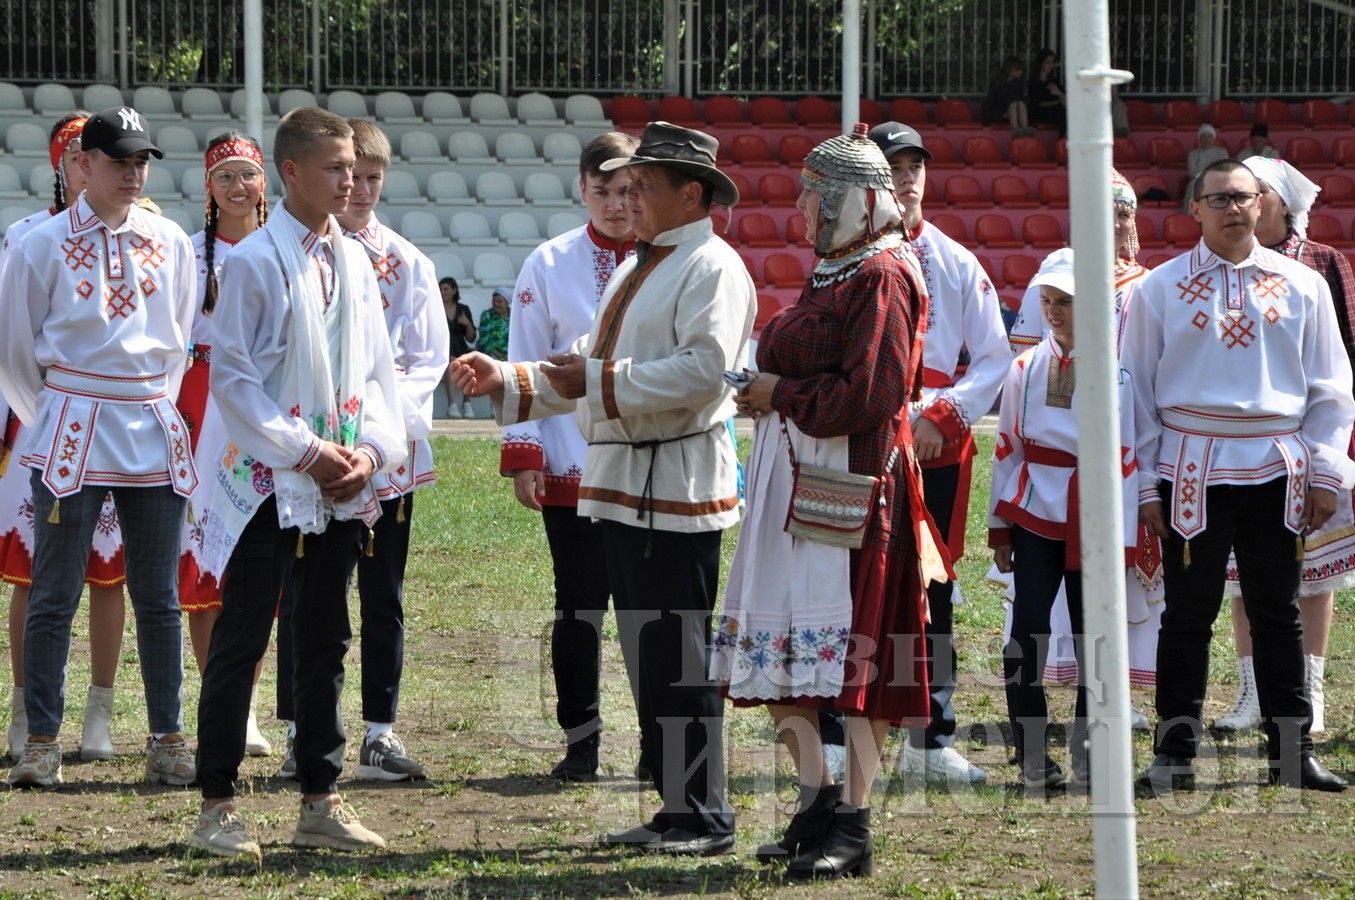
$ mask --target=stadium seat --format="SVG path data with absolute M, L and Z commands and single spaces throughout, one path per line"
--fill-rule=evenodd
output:
M 435 275 L 439 280 L 445 277 L 449 277 L 460 281 L 466 279 L 467 275 L 465 265 L 459 254 L 446 250 L 439 250 L 427 254 L 433 264 Z
M 121 105 L 126 102 L 122 91 L 113 84 L 92 84 L 85 87 L 81 94 L 80 108 L 93 111 Z M 205 90 L 214 97 L 218 96 L 216 92 L 198 87 L 199 92 Z M 218 98 L 217 103 L 219 108 L 220 102 Z
M 773 156 L 765 140 L 760 135 L 752 134 L 740 134 L 735 136 L 732 143 L 731 152 L 734 162 L 747 167 L 776 167 L 780 164 Z
M 478 92 L 471 97 L 469 105 L 469 117 L 475 123 L 484 126 L 509 127 L 517 125 L 517 121 L 510 113 L 507 101 L 502 95 L 490 92 Z
M 1069 185 L 1066 175 L 1047 175 L 1040 178 L 1037 188 L 1037 198 L 1045 205 L 1057 208 L 1066 208 L 1069 203 Z
M 771 253 L 764 261 L 764 270 L 767 283 L 773 287 L 784 288 L 802 288 L 806 281 L 806 275 L 800 257 L 787 253 Z
M 1164 123 L 1168 128 L 1193 131 L 1197 129 L 1202 119 L 1200 106 L 1192 100 L 1172 100 L 1166 104 L 1164 112 Z
M 1158 237 L 1157 230 L 1152 219 L 1143 213 L 1138 213 L 1135 218 L 1136 231 L 1141 249 L 1155 249 L 1167 246 L 1165 241 Z
M 1039 202 L 1031 197 L 1029 189 L 1024 179 L 1011 175 L 1002 175 L 994 178 L 990 189 L 990 193 L 993 204 L 1012 209 L 1033 208 L 1040 206 Z
M 19 172 L 14 166 L 8 163 L 0 163 L 0 200 L 26 200 L 30 193 L 23 183 Z
M 1049 156 L 1046 146 L 1043 141 L 1035 137 L 1013 137 L 1008 146 L 1008 158 L 1013 165 L 1029 169 L 1050 169 L 1055 168 L 1056 164 Z
M 943 189 L 946 203 L 951 206 L 963 209 L 989 208 L 992 204 L 985 195 L 979 182 L 973 177 L 966 175 L 952 175 L 946 181 Z
M 976 222 L 975 236 L 978 243 L 991 249 L 1021 249 L 1024 245 L 1024 241 L 1016 235 L 1010 220 L 1005 215 L 987 214 L 979 217 Z
M 241 88 L 233 91 L 230 96 L 230 101 L 228 105 L 229 114 L 234 121 L 242 121 L 245 117 L 245 111 L 247 96 L 245 89 Z M 265 92 L 262 96 L 263 106 L 263 115 L 266 120 L 271 120 L 277 118 L 274 109 L 274 99 Z M 271 147 L 271 143 L 266 146 Z
M 54 174 L 48 161 L 44 161 L 33 165 L 28 168 L 28 176 L 26 182 L 28 193 L 46 203 L 50 203 L 54 198 Z M 19 168 L 21 176 L 24 171 Z
M 218 91 L 200 87 L 190 87 L 184 91 L 182 98 L 182 113 L 187 119 L 200 122 L 226 122 L 234 120 L 225 111 Z M 89 90 L 96 86 L 86 89 L 86 99 L 88 99 Z M 101 107 L 91 107 L 96 109 Z
M 756 288 L 760 288 L 765 286 L 765 281 L 758 269 L 754 260 L 744 254 L 740 253 L 739 257 L 753 282 Z
M 288 89 L 281 92 L 278 99 L 278 113 L 281 118 L 294 109 L 309 106 L 319 106 L 316 97 L 311 91 L 302 89 Z
M 808 96 L 796 102 L 795 107 L 795 119 L 800 126 L 808 128 L 834 128 L 840 123 L 840 116 L 830 101 L 818 96 Z
M 752 248 L 780 248 L 786 244 L 773 219 L 764 213 L 745 213 L 736 219 L 736 230 L 739 241 Z
M 1010 254 L 1003 259 L 1002 278 L 1011 287 L 1023 290 L 1028 287 L 1030 281 L 1039 270 L 1040 260 L 1034 257 L 1020 254 Z
M 605 114 L 601 103 L 595 96 L 587 94 L 574 94 L 566 98 L 564 109 L 565 120 L 571 125 L 582 128 L 610 128 L 611 124 Z
M 1179 248 L 1188 248 L 1193 246 L 1200 240 L 1200 226 L 1191 216 L 1179 213 L 1168 216 L 1163 222 L 1163 238 L 1170 245 Z
M 807 244 L 807 228 L 806 221 L 803 215 L 796 213 L 787 220 L 786 227 L 786 237 L 787 243 L 793 246 L 799 246 Z
M 1120 170 L 1127 168 L 1136 168 L 1144 165 L 1134 142 L 1128 138 L 1114 138 L 1113 143 L 1113 165 Z
M 1289 104 L 1284 101 L 1271 98 L 1267 98 L 1259 101 L 1256 106 L 1255 120 L 1268 124 L 1272 129 L 1289 127 L 1295 124 Z
M 967 227 L 963 219 L 957 215 L 946 213 L 940 213 L 930 218 L 931 224 L 949 237 L 961 243 L 967 244 L 969 239 Z
M 450 93 L 439 91 L 428 93 L 423 99 L 422 112 L 423 117 L 429 124 L 444 125 L 468 125 L 469 121 L 464 112 L 459 98 Z
M 400 154 L 407 162 L 444 162 L 447 158 L 443 153 L 434 134 L 430 131 L 418 130 L 405 131 L 399 140 Z M 488 154 L 486 147 L 484 156 Z M 477 133 L 474 137 L 481 137 Z M 480 138 L 482 145 L 484 138 Z M 454 135 L 453 140 L 458 136 Z
M 618 127 L 642 127 L 650 121 L 651 115 L 647 101 L 637 96 L 623 95 L 613 98 L 611 108 L 611 118 Z
M 463 164 L 486 165 L 494 164 L 498 161 L 490 154 L 485 138 L 477 131 L 453 131 L 449 137 L 448 156 L 452 161 Z
M 962 147 L 962 156 L 966 163 L 975 168 L 984 169 L 1007 168 L 1008 162 L 997 143 L 993 138 L 986 136 L 977 136 L 964 139 Z
M 1141 263 L 1150 270 L 1156 268 L 1172 260 L 1174 256 L 1170 254 L 1154 254 Z
M 156 85 L 138 87 L 133 93 L 132 104 L 135 109 L 147 118 L 156 120 L 179 119 L 181 115 L 175 106 L 172 96 L 166 88 Z
M 1301 170 L 1307 167 L 1316 167 L 1326 165 L 1322 145 L 1316 138 L 1305 136 L 1297 136 L 1288 140 L 1285 145 L 1284 158 L 1292 165 Z
M 498 234 L 500 243 L 510 246 L 534 248 L 541 243 L 542 237 L 535 217 L 527 212 L 514 211 L 505 213 L 498 220 Z
M 759 331 L 765 327 L 775 315 L 779 313 L 783 308 L 780 298 L 774 294 L 759 292 L 757 296 L 757 308 L 754 323 L 754 329 Z M 755 286 L 762 287 L 755 279 Z
M 976 260 L 985 275 L 995 287 L 1000 287 L 1004 279 L 1001 268 L 994 265 L 992 259 L 975 253 Z
M 802 166 L 806 155 L 813 149 L 815 142 L 807 136 L 800 134 L 790 134 L 781 138 L 777 147 L 777 154 L 781 162 L 786 165 L 798 168 Z
M 374 102 L 374 113 L 376 118 L 384 124 L 393 125 L 413 125 L 422 124 L 423 120 L 417 113 L 412 98 L 403 91 L 384 91 L 376 95 Z
M 1046 214 L 1034 214 L 1025 217 L 1022 224 L 1022 234 L 1026 243 L 1037 248 L 1057 248 L 1065 246 L 1065 239 L 1062 228 L 1056 218 Z
M 159 204 L 177 202 L 182 196 L 168 168 L 161 166 L 152 166 L 148 168 L 143 194 Z
M 189 210 L 178 204 L 161 205 L 161 215 L 173 221 L 187 234 L 191 235 L 202 229 L 204 225 L 201 213 L 196 210 Z
M 754 98 L 749 102 L 749 116 L 752 123 L 761 128 L 791 128 L 796 126 L 790 116 L 786 101 L 776 97 L 763 96 Z
M 43 118 L 57 118 L 76 109 L 76 104 L 72 91 L 66 84 L 50 83 L 37 84 L 33 94 L 33 111 Z
M 759 200 L 757 193 L 748 177 L 738 172 L 731 172 L 727 175 L 734 184 L 738 194 L 740 204 L 746 206 Z
M 475 281 L 482 286 L 493 286 L 510 285 L 516 282 L 516 273 L 509 257 L 501 253 L 489 252 L 477 255 L 473 262 L 473 276 Z
M 40 206 L 37 202 L 30 204 L 18 204 L 6 206 L 0 209 L 0 236 L 13 225 L 38 211 Z
M 925 139 L 926 149 L 931 153 L 933 158 L 927 162 L 928 168 L 958 168 L 963 165 L 951 141 L 943 136 L 935 135 Z
M 461 173 L 452 171 L 437 171 L 429 176 L 426 188 L 428 200 L 438 206 L 473 206 L 475 201 L 469 194 L 464 177 Z
M 890 103 L 889 110 L 889 115 L 891 119 L 911 126 L 917 129 L 928 121 L 926 106 L 920 101 L 914 98 L 897 98 Z
M 196 203 L 205 203 L 207 195 L 204 169 L 200 165 L 186 168 L 181 177 L 180 182 L 181 192 L 188 201 Z
M 21 89 L 15 84 L 8 82 L 0 82 L 0 113 L 7 116 L 22 115 L 27 115 L 29 111 L 28 106 Z
M 202 152 L 194 132 L 189 128 L 179 125 L 166 125 L 158 129 L 154 139 L 157 147 L 164 153 L 167 158 L 181 158 L 192 159 L 200 157 Z
M 495 143 L 495 154 L 502 163 L 509 166 L 539 166 L 541 159 L 537 155 L 533 138 L 524 130 L 510 130 L 500 133 Z
M 1335 173 L 1324 176 L 1321 180 L 1321 191 L 1317 202 L 1336 207 L 1355 207 L 1355 181 L 1343 174 Z
M 1124 101 L 1131 130 L 1144 130 L 1156 127 L 1156 106 L 1144 100 L 1131 99 Z
M 1208 120 L 1216 129 L 1233 128 L 1249 128 L 1250 121 L 1241 102 L 1233 99 L 1222 99 L 1213 102 L 1210 106 Z
M 1307 236 L 1311 241 L 1341 248 L 1350 247 L 1353 243 L 1346 233 L 1340 221 L 1333 216 L 1319 213 L 1309 215 Z
M 326 100 L 326 109 L 345 118 L 367 118 L 369 114 L 365 98 L 353 90 L 335 90 L 329 94 Z
M 934 107 L 935 123 L 942 128 L 960 129 L 977 128 L 979 124 L 975 121 L 971 105 L 966 101 L 955 99 L 945 99 L 937 101 Z
M 11 154 L 27 159 L 31 158 L 48 159 L 48 143 L 47 130 L 33 122 L 16 122 L 7 127 L 4 145 Z
M 1158 168 L 1173 169 L 1185 169 L 1187 162 L 1187 154 L 1180 141 L 1174 138 L 1166 137 L 1154 137 L 1149 140 L 1148 147 L 1148 158 L 1150 163 Z
M 1331 145 L 1333 160 L 1338 167 L 1349 169 L 1355 166 L 1355 137 L 1338 137 Z
M 1305 102 L 1302 107 L 1302 120 L 1310 128 L 1318 130 L 1344 130 L 1347 126 L 1342 108 L 1331 101 L 1326 99 L 1312 99 Z
M 1066 138 L 1061 138 L 1056 142 L 1055 149 L 1055 159 L 1058 166 L 1066 168 L 1069 164 L 1067 144 Z
M 543 93 L 537 92 L 532 92 L 521 95 L 517 100 L 516 115 L 519 124 L 543 127 L 561 127 L 564 123 L 556 109 L 554 101 Z
M 1156 175 L 1142 175 L 1132 179 L 1132 187 L 1138 199 L 1139 206 L 1163 207 L 1177 205 L 1176 201 L 1172 199 L 1172 193 L 1166 180 Z M 1153 200 L 1145 199 L 1147 194 L 1154 189 L 1164 195 L 1161 199 Z
M 860 97 L 858 101 L 859 115 L 860 120 L 872 125 L 878 124 L 884 121 L 883 111 L 878 102 L 866 97 Z
M 546 162 L 557 165 L 576 166 L 583 150 L 579 140 L 574 134 L 566 131 L 556 131 L 546 135 L 543 145 L 543 155 Z
M 390 168 L 384 175 L 381 192 L 381 202 L 405 206 L 425 205 L 427 201 L 419 187 L 418 181 L 412 173 L 406 170 L 397 168 Z
M 489 171 L 479 175 L 475 182 L 475 197 L 483 206 L 520 206 L 526 202 L 518 195 L 512 177 L 501 171 Z
M 547 221 L 546 232 L 548 238 L 554 238 L 584 225 L 585 219 L 576 212 L 566 211 L 551 214 Z
M 693 128 L 699 128 L 704 124 L 695 101 L 687 97 L 675 95 L 670 95 L 659 99 L 657 113 L 659 119 L 684 127 Z
M 776 207 L 795 206 L 800 193 L 800 186 L 797 180 L 782 172 L 777 172 L 764 175 L 759 179 L 757 192 L 756 196 L 766 205 Z
M 524 198 L 529 205 L 536 207 L 573 207 L 573 200 L 566 194 L 563 184 L 555 174 L 548 172 L 532 172 L 527 175 L 524 186 Z
M 737 127 L 747 124 L 744 116 L 740 102 L 736 99 L 727 95 L 717 95 L 706 99 L 704 106 L 704 112 L 706 123 L 712 126 L 721 127 Z
M 492 234 L 487 217 L 478 211 L 460 211 L 451 215 L 448 232 L 452 242 L 457 246 L 475 247 L 480 246 L 495 246 L 499 242 Z
M 943 196 L 939 182 L 937 179 L 928 178 L 924 180 L 923 195 L 923 202 L 924 206 L 935 206 L 943 203 Z

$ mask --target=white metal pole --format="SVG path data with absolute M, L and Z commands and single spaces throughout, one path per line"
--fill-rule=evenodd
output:
M 877 83 L 877 0 L 863 0 L 866 4 L 865 61 L 865 88 L 864 95 L 873 100 L 878 98 Z
M 312 64 L 312 91 L 318 102 L 322 91 L 322 18 L 320 6 L 320 0 L 312 0 L 311 7 L 311 42 Z
M 127 0 L 118 0 L 117 15 L 117 26 L 119 49 L 118 72 L 118 86 L 124 90 L 130 88 L 131 26 L 131 20 L 129 16 Z
M 694 98 L 696 94 L 696 63 L 694 46 L 695 32 L 699 26 L 696 5 L 694 0 L 690 0 L 685 4 L 684 45 L 684 57 L 686 76 L 683 94 L 689 98 Z
M 262 0 L 244 0 L 243 10 L 244 44 L 245 128 L 247 134 L 261 142 L 263 137 L 263 45 Z M 265 155 L 271 155 L 272 147 L 264 147 Z
M 663 84 L 665 94 L 678 95 L 681 91 L 679 64 L 680 58 L 679 43 L 681 24 L 680 0 L 663 0 Z
M 859 119 L 861 72 L 861 0 L 843 0 L 842 74 L 842 127 L 844 133 L 849 132 Z
M 1132 74 L 1110 69 L 1107 0 L 1080 0 L 1064 4 L 1065 58 L 1073 76 L 1067 79 L 1071 235 L 1075 254 L 1075 343 L 1077 350 L 1077 412 L 1084 625 L 1086 645 L 1084 677 L 1088 683 L 1094 853 L 1097 894 L 1102 897 L 1136 898 L 1138 894 L 1129 697 L 1123 512 L 1113 289 L 1114 247 L 1110 179 L 1112 144 L 1109 85 L 1131 81 Z

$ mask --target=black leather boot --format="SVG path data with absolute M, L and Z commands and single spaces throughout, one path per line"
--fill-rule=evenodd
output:
M 567 782 L 596 782 L 598 778 L 599 754 L 599 738 L 596 733 L 568 745 L 566 756 L 553 768 L 551 777 Z
M 871 875 L 873 871 L 873 842 L 869 826 L 869 807 L 853 808 L 843 801 L 830 813 L 828 830 L 820 844 L 793 860 L 788 866 L 787 873 L 792 878 L 806 879 L 833 878 Z
M 798 811 L 791 819 L 781 839 L 776 842 L 762 845 L 756 850 L 756 857 L 759 863 L 768 864 L 778 860 L 790 860 L 802 855 L 820 843 L 827 831 L 833 810 L 842 800 L 842 785 L 836 784 L 831 786 L 813 787 L 801 785 Z

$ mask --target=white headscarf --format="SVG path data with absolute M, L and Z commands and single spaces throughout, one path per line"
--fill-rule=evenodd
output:
M 1242 162 L 1259 181 L 1264 182 L 1279 195 L 1292 218 L 1292 227 L 1300 238 L 1306 238 L 1308 214 L 1320 190 L 1319 186 L 1306 177 L 1286 161 L 1253 155 Z

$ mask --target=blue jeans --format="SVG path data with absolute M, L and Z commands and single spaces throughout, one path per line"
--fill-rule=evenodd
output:
M 74 615 L 79 606 L 94 530 L 105 495 L 112 492 L 123 535 L 127 589 L 133 606 L 150 731 L 156 735 L 180 732 L 183 672 L 181 618 L 178 602 L 178 570 L 181 523 L 185 514 L 185 501 L 168 486 L 136 487 L 86 485 L 77 493 L 61 498 L 58 523 L 48 522 L 55 500 L 36 469 L 30 479 L 34 512 L 33 580 L 24 632 L 25 705 L 31 735 L 58 736 L 65 703 L 65 677 Z

